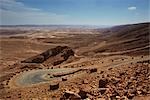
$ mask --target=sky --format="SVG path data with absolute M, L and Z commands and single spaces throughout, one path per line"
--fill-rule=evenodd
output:
M 62 24 L 69 25 L 112 25 L 129 24 L 136 23 L 149 22 L 150 20 L 150 11 L 149 4 L 150 4 L 149 0 L 0 0 L 0 25 L 25 25 L 29 24 L 36 25 L 49 25 L 53 24 L 62 25 Z

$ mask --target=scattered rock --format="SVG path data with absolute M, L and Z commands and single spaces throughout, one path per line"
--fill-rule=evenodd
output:
M 111 80 L 112 83 L 115 84 L 119 83 L 120 81 L 120 79 L 115 77 L 112 77 Z
M 107 100 L 104 98 L 99 98 L 96 100 Z
M 90 69 L 90 73 L 97 72 L 97 68 L 92 68 L 94 69 Z
M 116 99 L 120 99 L 121 97 L 120 96 L 116 96 Z
M 99 82 L 99 88 L 106 88 L 107 83 L 108 85 L 108 80 L 106 79 L 100 79 Z
M 71 91 L 65 91 L 63 95 L 60 99 L 61 100 L 67 100 L 65 99 L 72 100 L 80 100 L 81 98 L 81 96 L 76 93 L 75 93 Z
M 99 93 L 100 91 L 101 95 L 103 95 L 107 89 L 108 88 L 99 88 Z
M 143 56 L 140 57 L 143 58 Z
M 112 68 L 107 69 L 110 70 L 112 70 Z
M 87 97 L 87 92 L 86 92 L 82 90 L 80 90 L 78 94 L 80 95 L 81 99 L 86 99 Z
M 146 95 L 148 96 L 136 96 L 131 100 L 150 100 L 150 95 Z
M 104 72 L 105 71 L 101 71 L 100 74 L 103 74 Z
M 62 81 L 67 81 L 67 78 L 62 78 Z
M 83 82 L 83 84 L 88 84 L 88 80 L 86 79 L 84 79 Z
M 120 75 L 121 76 L 125 75 L 125 72 L 121 72 Z
M 142 92 L 143 91 L 137 91 L 137 93 L 139 96 Z
M 55 83 L 50 85 L 50 90 L 57 90 L 59 87 L 59 83 Z

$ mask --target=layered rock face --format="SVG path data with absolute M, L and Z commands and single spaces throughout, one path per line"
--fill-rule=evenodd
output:
M 52 61 L 51 62 L 52 65 L 57 65 L 63 62 L 64 61 L 66 61 L 70 56 L 74 56 L 74 51 L 70 48 L 66 46 L 57 46 L 57 47 L 50 49 L 49 49 L 46 51 L 38 55 L 27 59 L 23 61 L 20 62 L 25 63 L 42 63 L 46 61 L 47 61 L 50 57 Z M 53 59 L 57 59 L 58 60 L 53 60 Z

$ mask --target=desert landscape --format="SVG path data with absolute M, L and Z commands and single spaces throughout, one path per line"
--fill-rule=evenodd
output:
M 84 26 L 68 25 L 30 26 L 21 25 L 15 26 L 4 26 L 0 28 L 0 100 L 84 100 L 132 100 L 150 100 L 150 59 L 149 52 L 150 48 L 149 35 L 149 29 L 150 22 L 144 23 L 121 25 L 104 28 L 95 27 L 89 26 Z

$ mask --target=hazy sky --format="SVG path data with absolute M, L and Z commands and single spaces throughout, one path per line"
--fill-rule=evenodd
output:
M 149 20 L 150 14 L 149 7 L 148 7 L 150 3 L 149 0 L 0 0 L 0 24 L 2 25 L 6 25 L 27 24 L 79 24 L 86 25 L 84 24 L 93 25 L 107 25 L 126 24 L 131 23 L 148 22 Z

